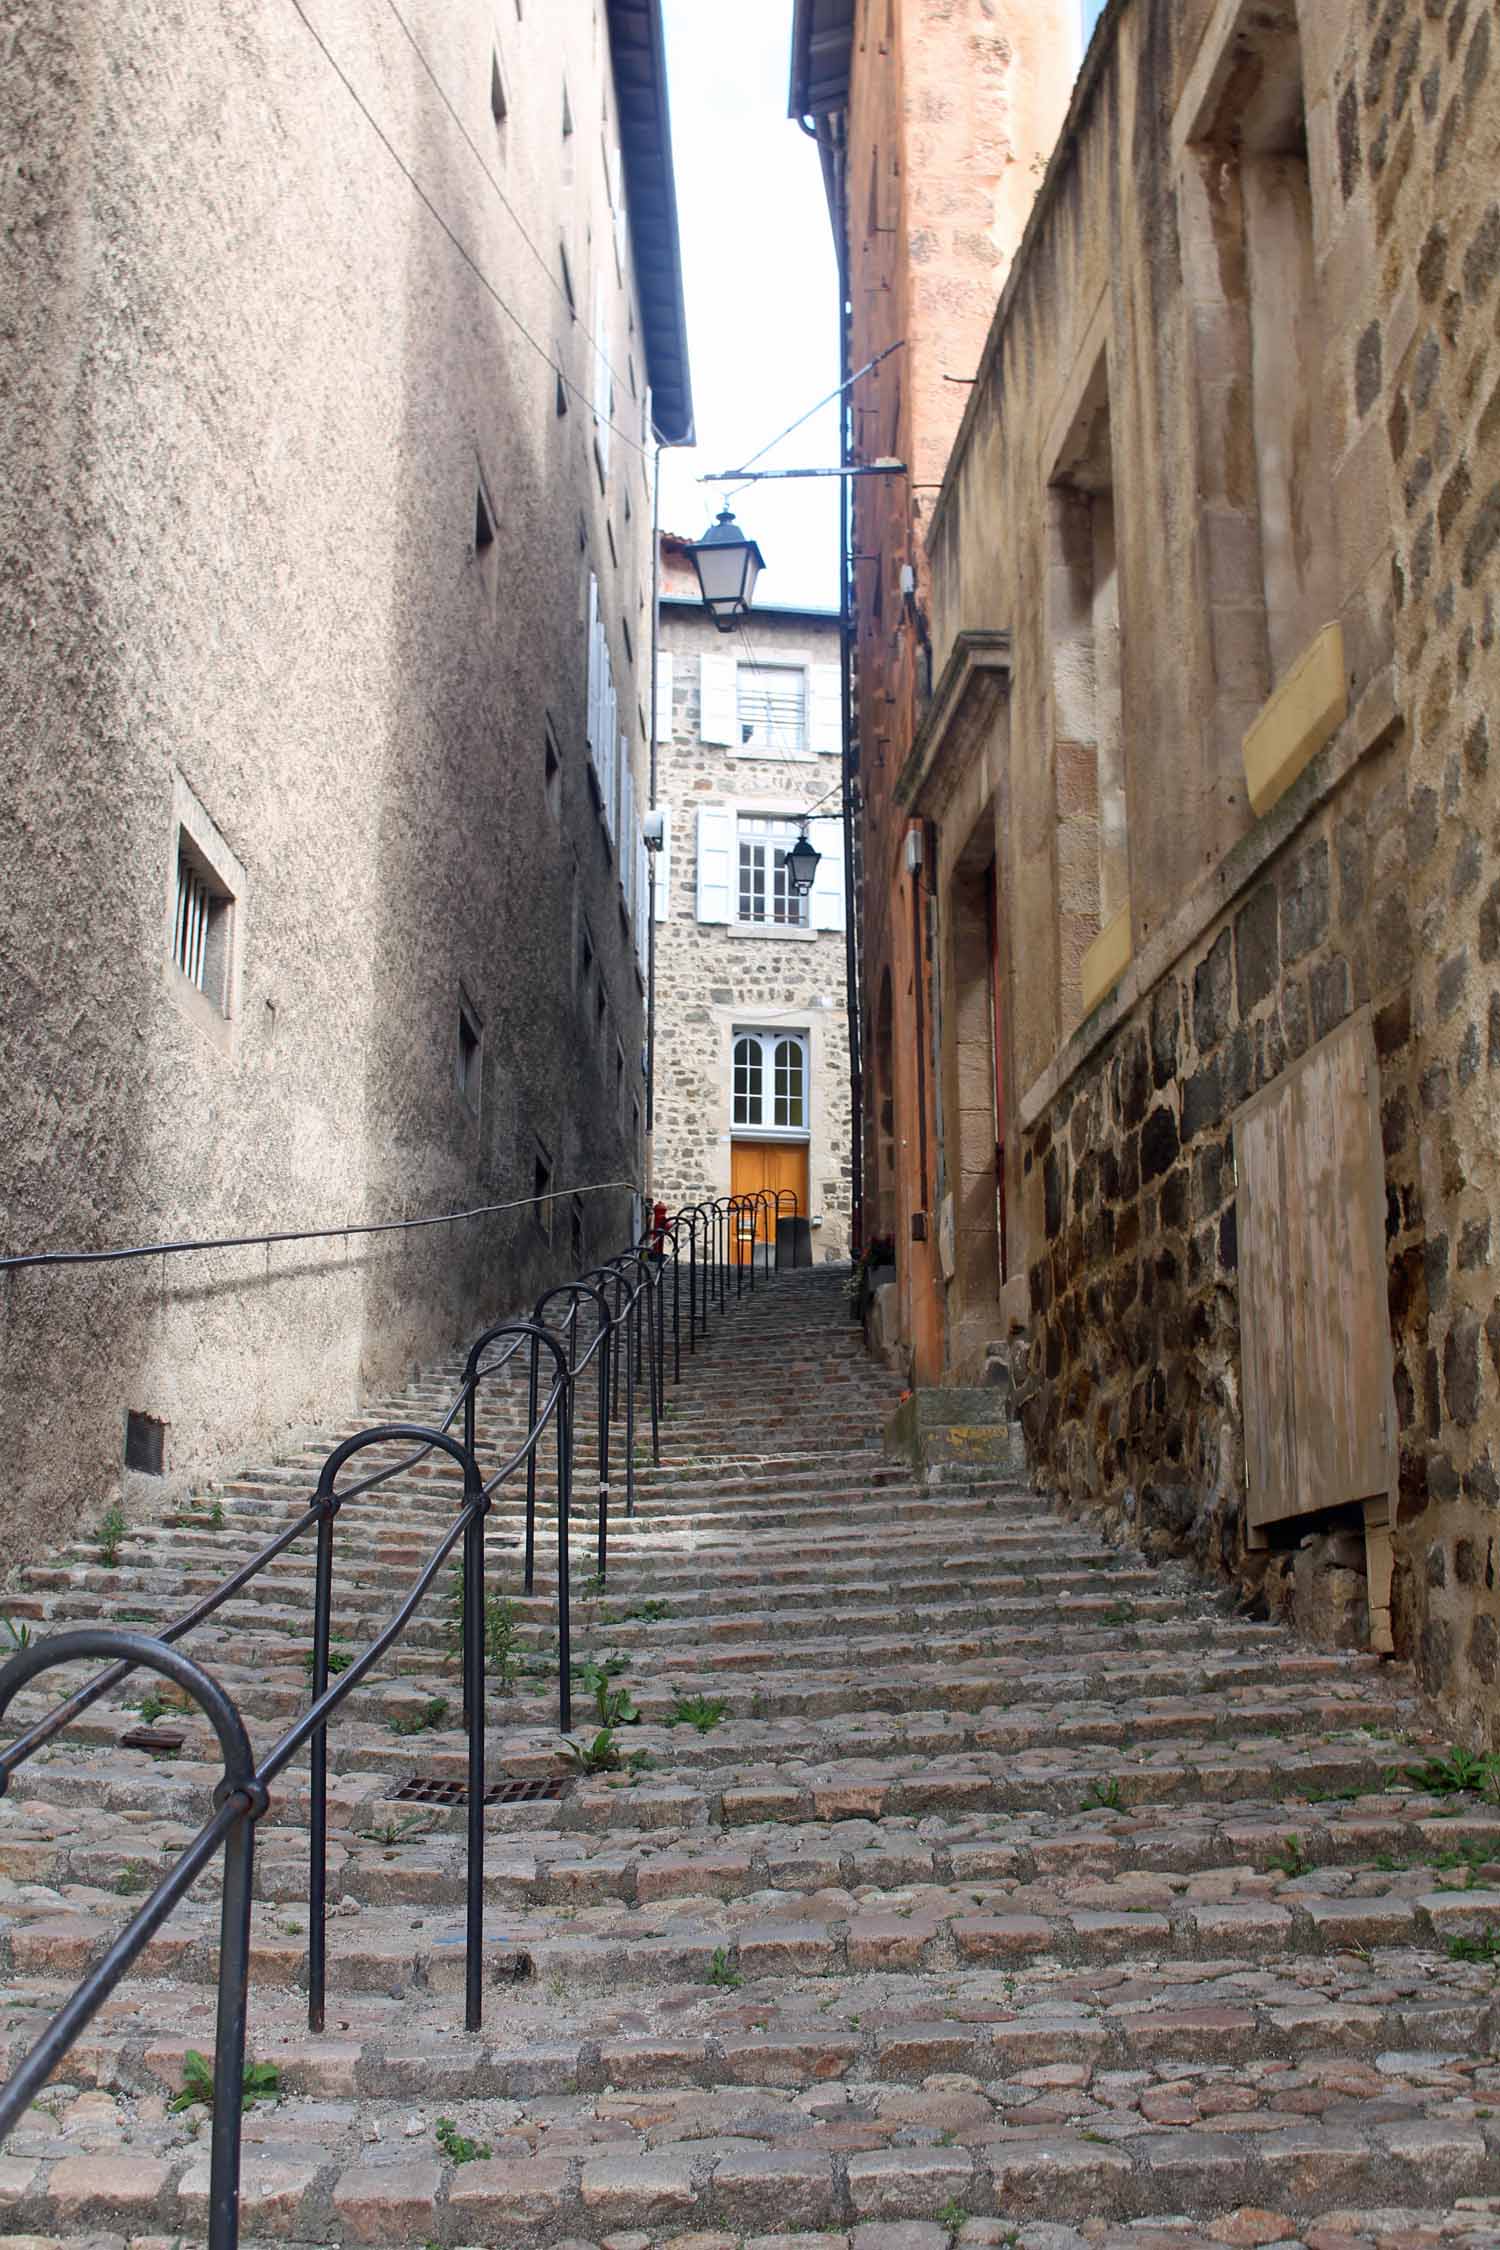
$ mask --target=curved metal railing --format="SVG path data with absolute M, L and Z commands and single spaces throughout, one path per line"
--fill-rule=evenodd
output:
M 94 1626 L 32 1641 L 0 1669 L 0 1719 L 30 1682 L 58 1667 L 102 1659 L 103 1667 L 0 1749 L 0 1796 L 27 1760 L 139 1667 L 160 1673 L 196 1702 L 215 1730 L 224 1765 L 210 1817 L 79 1985 L 0 2093 L 0 2142 L 201 1874 L 223 1853 L 209 2220 L 209 2250 L 236 2250 L 255 1833 L 275 1782 L 303 1747 L 309 1747 L 308 2028 L 322 2031 L 326 2006 L 328 1727 L 347 1700 L 409 1627 L 455 1548 L 461 1545 L 463 1714 L 467 1745 L 465 2025 L 474 2032 L 482 2022 L 486 1679 L 486 1524 L 497 1490 L 525 1466 L 524 1591 L 534 1592 L 539 1452 L 550 1428 L 556 1445 L 558 1725 L 571 1729 L 570 1523 L 580 1380 L 597 1365 L 597 1576 L 607 1573 L 611 1423 L 624 1422 L 626 1517 L 635 1514 L 636 1404 L 643 1386 L 649 1399 L 651 1458 L 660 1463 L 670 1300 L 673 1380 L 681 1380 L 684 1265 L 689 1357 L 708 1332 L 709 1312 L 754 1289 L 762 1225 L 778 1266 L 784 1203 L 799 1215 L 793 1191 L 762 1191 L 701 1202 L 652 1223 L 643 1242 L 540 1297 L 531 1318 L 488 1327 L 469 1350 L 459 1389 L 440 1424 L 385 1423 L 343 1440 L 325 1459 L 312 1496 L 293 1522 L 157 1634 Z M 259 1761 L 238 1708 L 218 1679 L 174 1645 L 206 1622 L 310 1531 L 315 1533 L 311 1702 Z M 462 1501 L 390 1617 L 340 1673 L 330 1678 L 337 1520 L 344 1508 L 435 1454 L 446 1455 L 462 1475 Z M 487 1479 L 479 1464 L 479 1400 L 484 1385 L 525 1356 L 526 1430 Z M 340 1472 L 360 1454 L 398 1445 L 403 1454 L 340 1486 Z

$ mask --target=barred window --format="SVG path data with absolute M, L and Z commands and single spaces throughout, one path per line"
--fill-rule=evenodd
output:
M 768 755 L 802 755 L 807 749 L 807 684 L 803 667 L 741 664 L 737 668 L 737 712 L 742 744 L 764 749 Z

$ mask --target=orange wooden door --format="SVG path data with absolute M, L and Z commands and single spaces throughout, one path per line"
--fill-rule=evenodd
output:
M 791 1191 L 797 1196 L 796 1216 L 808 1217 L 809 1160 L 807 1143 L 763 1142 L 736 1139 L 732 1145 L 731 1190 L 734 1196 L 750 1195 L 761 1189 Z M 735 1217 L 735 1262 L 748 1262 L 752 1240 L 774 1249 L 773 1208 L 765 1201 L 758 1208 L 753 1231 L 749 1212 Z M 782 1216 L 792 1216 L 791 1206 L 783 1201 Z

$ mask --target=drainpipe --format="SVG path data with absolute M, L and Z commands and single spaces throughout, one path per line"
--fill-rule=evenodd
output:
M 854 610 L 853 593 L 854 513 L 854 479 L 841 478 L 841 599 L 840 606 L 841 740 L 846 940 L 846 998 L 851 1100 L 851 1257 L 857 1261 L 863 1250 L 863 1120 L 859 922 L 861 902 L 856 883 L 855 818 L 854 787 L 858 762 L 852 703 Z M 839 404 L 841 467 L 852 464 L 852 399 L 846 388 Z M 841 296 L 841 380 L 847 385 L 851 371 L 849 303 Z
M 658 767 L 656 726 L 660 609 L 660 476 L 662 444 L 657 440 L 653 477 L 651 657 L 648 714 L 649 778 L 649 808 L 654 811 L 657 805 Z M 646 911 L 648 919 L 647 948 L 646 1043 L 646 1121 L 648 1185 L 654 1187 L 654 1077 L 656 1014 L 656 919 L 657 851 L 647 852 L 648 877 Z

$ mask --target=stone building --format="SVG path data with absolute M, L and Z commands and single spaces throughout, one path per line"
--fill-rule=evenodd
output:
M 757 605 L 745 626 L 723 635 L 703 608 L 681 539 L 662 541 L 656 794 L 667 832 L 657 864 L 653 1155 L 655 1190 L 671 1204 L 763 1187 L 792 1190 L 811 1226 L 811 1255 L 820 1262 L 849 1256 L 851 1195 L 849 1046 L 847 1021 L 840 633 L 838 612 Z M 787 881 L 784 860 L 810 810 L 809 836 L 821 857 L 810 894 L 799 899 Z
M 12 1253 L 288 1231 L 511 1204 L 488 1218 L 424 1231 L 0 1276 L 0 1404 L 11 1555 L 57 1537 L 120 1486 L 124 1459 L 176 1481 L 341 1413 L 628 1234 L 644 1150 L 645 921 L 639 810 L 647 800 L 655 450 L 692 429 L 658 0 L 576 0 L 500 9 L 466 0 L 423 12 L 230 2 L 196 14 L 82 0 L 42 11 L 3 0 L 0 93 L 13 153 L 4 181 L 0 635 L 3 1242 Z
M 1500 96 L 1493 11 L 1454 0 L 1114 0 L 1100 23 L 987 338 L 927 534 L 934 690 L 893 792 L 918 836 L 935 941 L 933 1068 L 942 1093 L 939 1189 L 953 1215 L 943 1311 L 943 1374 L 961 1379 L 1024 1274 L 1028 1322 L 1026 1435 L 1045 1480 L 1159 1552 L 1185 1552 L 1316 1627 L 1407 1653 L 1468 1732 L 1499 1739 L 1500 1606 L 1495 1589 L 1500 1320 L 1494 1269 L 1500 929 L 1490 758 L 1500 463 L 1495 317 L 1500 298 Z M 992 1138 L 1005 1150 L 999 1258 L 983 1159 Z
M 900 1321 L 915 1378 L 933 1382 L 943 1370 L 943 1289 L 937 1219 L 938 1094 L 930 1064 L 932 934 L 913 867 L 910 818 L 892 797 L 931 684 L 932 656 L 926 528 L 989 322 L 1061 118 L 1079 53 L 1078 0 L 797 0 L 793 18 L 791 112 L 819 138 L 845 303 L 844 376 L 878 363 L 849 389 L 847 451 L 856 464 L 894 457 L 906 473 L 854 483 L 849 567 L 856 627 L 850 784 L 861 806 L 858 852 L 862 868 L 859 921 L 864 1242 L 897 1242 Z

